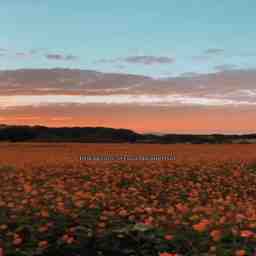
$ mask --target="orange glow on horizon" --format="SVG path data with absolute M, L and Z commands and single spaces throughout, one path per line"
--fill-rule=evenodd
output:
M 202 112 L 198 111 L 193 113 L 183 113 L 183 115 L 175 114 L 167 111 L 167 112 L 152 113 L 150 118 L 150 113 L 145 114 L 139 112 L 135 113 L 124 113 L 124 114 L 116 112 L 115 115 L 109 116 L 105 116 L 104 113 L 90 116 L 78 116 L 77 113 L 73 116 L 53 116 L 49 113 L 35 116 L 31 115 L 8 116 L 0 119 L 0 123 L 12 125 L 40 125 L 52 127 L 61 127 L 65 126 L 69 127 L 76 126 L 85 127 L 90 126 L 92 127 L 99 126 L 130 129 L 140 133 L 218 133 L 252 133 L 256 132 L 251 128 L 256 126 L 256 122 L 253 118 L 254 112 L 241 113 L 239 116 L 234 113 L 229 113 L 229 118 L 227 119 L 227 113 L 220 113 L 216 112 L 212 113 L 204 111 Z

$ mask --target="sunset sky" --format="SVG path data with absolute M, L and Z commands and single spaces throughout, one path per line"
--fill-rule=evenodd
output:
M 38 124 L 52 126 L 103 126 L 132 129 L 138 132 L 181 133 L 249 133 L 256 132 L 256 29 L 256 2 L 252 0 L 235 1 L 225 0 L 203 0 L 119 1 L 115 0 L 101 1 L 97 0 L 93 1 L 79 0 L 74 1 L 44 0 L 3 0 L 0 4 L 0 124 Z

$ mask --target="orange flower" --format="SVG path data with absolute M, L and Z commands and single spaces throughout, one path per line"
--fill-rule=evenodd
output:
M 99 222 L 98 225 L 99 228 L 105 228 L 106 227 L 106 223 L 102 222 Z
M 33 189 L 31 185 L 32 184 L 24 184 L 24 189 L 26 193 L 30 193 Z
M 42 248 L 46 248 L 48 245 L 48 241 L 41 241 L 38 243 L 38 247 Z
M 6 224 L 2 224 L 1 226 L 0 224 L 0 230 L 4 230 L 8 229 L 8 226 Z
M 164 239 L 165 237 L 165 240 L 172 240 L 173 238 L 173 236 L 171 235 L 167 235 L 169 234 L 165 235 Z
M 206 219 L 203 220 L 197 224 L 193 225 L 193 228 L 197 231 L 201 232 L 205 231 L 210 223 L 210 221 Z
M 38 231 L 42 233 L 48 231 L 48 226 L 46 225 L 44 226 L 42 226 L 38 228 Z
M 178 254 L 174 253 L 162 252 L 164 253 L 160 253 L 159 256 L 178 256 Z
M 62 240 L 67 241 L 69 239 L 69 235 L 67 234 L 66 234 L 62 236 Z
M 126 217 L 128 214 L 127 210 L 123 209 L 124 210 L 120 210 L 119 215 L 119 216 L 124 217 Z
M 235 252 L 235 256 L 246 256 L 246 251 L 244 250 L 238 250 Z
M 42 217 L 47 218 L 49 217 L 49 212 L 46 210 L 42 210 L 40 214 L 41 214 Z
M 146 225 L 152 225 L 154 219 L 152 218 L 154 217 L 150 217 L 146 219 L 145 219 L 143 223 Z
M 255 236 L 254 232 L 253 232 L 249 230 L 243 230 L 240 232 L 240 236 L 246 238 L 250 238 L 254 236 Z
M 181 203 L 177 203 L 179 204 L 176 204 L 176 208 L 182 213 L 184 214 L 188 212 L 188 210 L 189 210 L 187 206 Z
M 75 240 L 73 237 L 69 237 L 67 241 L 65 242 L 68 244 L 72 244 Z
M 233 172 L 233 176 L 238 178 L 241 177 L 242 174 L 240 170 L 236 170 L 234 171 Z
M 221 237 L 221 231 L 217 230 L 213 230 L 210 234 L 213 240 L 215 241 L 219 241 Z
M 18 246 L 22 244 L 23 240 L 20 236 L 15 236 L 13 240 L 13 245 Z

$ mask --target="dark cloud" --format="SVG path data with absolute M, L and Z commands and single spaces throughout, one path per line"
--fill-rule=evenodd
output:
M 49 60 L 57 60 L 72 61 L 77 60 L 78 58 L 77 56 L 71 55 L 55 54 L 48 54 L 44 56 Z

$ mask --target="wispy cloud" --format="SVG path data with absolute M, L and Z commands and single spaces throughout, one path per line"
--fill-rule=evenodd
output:
M 176 94 L 168 95 L 137 95 L 135 98 L 134 95 L 125 94 L 111 95 L 96 95 L 86 96 L 76 95 L 78 96 L 70 95 L 57 95 L 35 95 L 5 96 L 0 96 L 0 107 L 3 108 L 25 106 L 36 106 L 54 104 L 114 104 L 112 105 L 135 104 L 141 106 L 166 106 L 164 107 L 189 105 L 192 106 L 236 106 L 242 105 L 249 106 L 255 106 L 256 102 L 252 102 L 243 100 L 228 99 L 222 98 L 200 97 L 196 97 Z
M 101 63 L 119 63 L 138 64 L 146 65 L 165 64 L 171 64 L 175 62 L 175 58 L 164 56 L 151 56 L 143 55 L 140 55 L 136 56 L 131 56 L 113 59 L 102 59 L 96 62 Z
M 16 53 L 15 54 L 15 55 L 21 57 L 19 56 L 23 57 L 27 55 L 27 53 L 23 52 L 18 52 Z
M 175 62 L 175 60 L 174 58 L 159 56 L 131 56 L 123 59 L 124 62 L 135 64 L 153 65 L 154 64 L 170 64 Z
M 95 61 L 94 64 L 102 63 L 103 64 L 112 63 L 116 63 L 120 60 L 118 59 L 109 59 L 103 58 L 105 59 L 100 59 Z
M 201 54 L 196 56 L 193 56 L 192 58 L 193 60 L 198 61 L 208 61 L 212 59 L 213 57 L 217 57 L 223 55 L 224 53 L 224 49 L 218 48 L 210 48 L 206 50 Z
M 237 68 L 238 68 L 238 66 L 233 64 L 221 64 L 223 65 L 219 65 L 215 66 L 215 70 L 222 71 L 226 71 L 233 70 Z
M 193 77 L 200 75 L 201 74 L 199 74 L 195 72 L 187 72 L 183 73 L 179 76 L 183 78 L 186 77 L 190 78 Z
M 219 55 L 224 53 L 224 49 L 218 48 L 211 48 L 207 49 L 204 53 L 204 54 L 211 55 Z
M 37 54 L 43 51 L 43 49 L 33 49 L 29 50 L 29 52 L 32 56 L 33 55 Z
M 111 74 L 85 70 L 58 69 L 42 70 L 30 70 L 0 71 L 0 105 L 13 104 L 13 105 L 34 103 L 59 104 L 63 103 L 96 104 L 131 104 L 156 106 L 193 105 L 198 105 L 206 107 L 217 106 L 251 106 L 255 107 L 256 97 L 256 89 L 255 85 L 256 75 L 256 70 L 245 70 L 233 69 L 229 66 L 224 66 L 222 72 L 204 74 L 188 73 L 178 77 L 172 77 L 164 79 L 155 79 L 147 77 L 125 74 Z
M 30 52 L 16 52 L 15 55 L 15 57 L 20 58 L 31 58 L 33 54 Z
M 73 61 L 78 59 L 78 57 L 73 55 L 67 55 L 55 53 L 56 54 L 46 54 L 45 57 L 49 60 L 60 60 L 69 61 Z
M 65 60 L 77 60 L 78 58 L 78 56 L 70 55 L 66 55 L 65 58 Z
M 31 58 L 36 55 L 40 57 L 42 57 L 42 56 L 48 59 L 49 60 L 71 61 L 74 61 L 78 59 L 78 57 L 74 55 L 70 54 L 51 53 L 44 53 L 47 52 L 45 49 L 37 49 L 23 50 L 21 51 L 13 49 L 13 50 L 10 49 L 0 48 L 0 56 L 6 56 L 12 58 Z
M 204 61 L 209 61 L 211 59 L 210 56 L 206 55 L 196 55 L 198 56 L 194 56 L 193 55 L 192 60 L 202 62 L 200 61 L 206 62 Z

